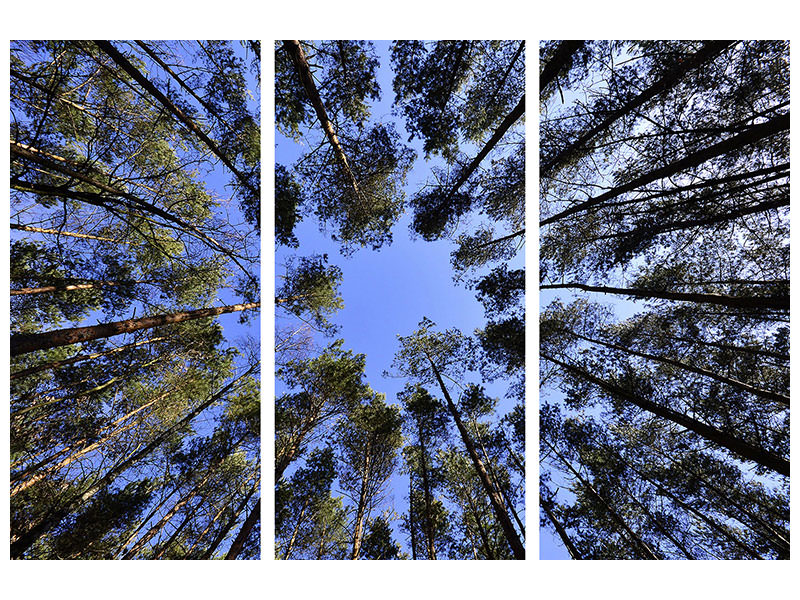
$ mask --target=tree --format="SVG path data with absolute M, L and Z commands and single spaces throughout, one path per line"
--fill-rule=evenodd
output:
M 374 79 L 378 62 L 369 43 L 323 41 L 318 48 L 298 40 L 287 40 L 276 47 L 276 110 L 279 129 L 290 135 L 296 135 L 302 127 L 312 127 L 311 117 L 305 104 L 310 104 L 329 152 L 311 151 L 293 167 L 293 175 L 297 175 L 305 198 L 315 198 L 314 212 L 321 227 L 331 226 L 333 239 L 339 242 L 343 253 L 350 253 L 359 247 L 378 248 L 391 241 L 391 227 L 402 214 L 404 197 L 401 186 L 415 156 L 411 150 L 399 144 L 397 134 L 392 127 L 384 124 L 364 125 L 369 113 L 366 98 L 377 99 L 379 92 Z M 320 85 L 316 83 L 304 46 L 314 52 L 322 71 Z M 319 92 L 325 90 L 324 100 Z
M 289 261 L 281 288 L 276 291 L 276 305 L 284 311 L 305 322 L 311 321 L 312 326 L 328 335 L 335 333 L 336 327 L 328 321 L 328 317 L 341 309 L 344 305 L 338 290 L 342 277 L 341 271 L 337 266 L 327 266 L 327 255 L 315 255 L 307 258 L 303 257 Z
M 525 549 L 512 523 L 501 494 L 492 481 L 484 463 L 477 451 L 473 439 L 462 420 L 461 416 L 444 382 L 443 376 L 453 379 L 464 372 L 466 341 L 461 333 L 456 330 L 449 330 L 443 333 L 430 330 L 436 324 L 424 318 L 419 325 L 419 329 L 411 335 L 399 338 L 400 348 L 396 354 L 393 366 L 403 375 L 417 381 L 421 384 L 430 383 L 438 384 L 446 401 L 448 410 L 458 430 L 463 443 L 483 486 L 484 491 L 489 498 L 495 517 L 501 526 L 507 541 L 513 551 L 515 559 L 524 559 Z
M 524 41 L 392 41 L 386 58 L 385 43 L 340 40 L 282 40 L 275 44 L 276 119 L 280 160 L 276 175 L 276 237 L 283 266 L 276 273 L 276 311 L 282 323 L 276 330 L 276 503 L 280 513 L 276 525 L 276 557 L 291 559 L 524 559 L 524 475 L 522 407 L 504 417 L 482 384 L 493 382 L 522 397 L 524 353 L 523 271 L 520 264 L 506 264 L 510 282 L 501 284 L 499 266 L 515 257 L 524 240 Z M 415 151 L 400 142 L 396 120 L 401 117 L 432 177 L 411 195 L 412 239 L 421 243 L 448 238 L 458 243 L 452 260 L 454 280 L 475 286 L 498 266 L 497 285 L 487 284 L 479 297 L 486 305 L 486 324 L 471 339 L 449 330 L 442 345 L 433 329 L 403 338 L 394 375 L 404 379 L 394 404 L 366 383 L 367 356 L 345 351 L 344 341 L 322 340 L 338 331 L 337 311 L 344 308 L 342 276 L 353 269 L 330 265 L 327 256 L 305 248 L 316 226 L 337 245 L 346 260 L 363 261 L 359 248 L 377 251 L 390 243 L 406 207 L 406 173 L 417 167 Z M 394 76 L 394 120 L 374 113 L 388 57 Z M 335 454 L 337 478 L 329 483 L 319 458 L 331 449 Z M 384 491 L 397 489 L 403 488 L 404 514 L 397 514 Z M 320 487 L 313 487 L 309 473 L 316 474 Z M 444 448 L 458 456 L 448 463 Z M 408 342 L 417 335 L 432 342 Z M 419 349 L 425 345 L 433 360 Z
M 339 478 L 341 487 L 355 501 L 355 517 L 352 528 L 352 544 L 349 558 L 353 560 L 359 559 L 365 530 L 372 508 L 378 501 L 383 489 L 397 462 L 396 452 L 402 444 L 401 419 L 398 407 L 386 405 L 383 395 L 370 392 L 363 403 L 353 408 L 337 425 L 336 431 L 340 450 L 340 465 Z
M 276 399 L 276 482 L 280 481 L 287 467 L 301 455 L 304 449 L 312 443 L 314 437 L 323 434 L 319 429 L 320 425 L 347 413 L 359 403 L 368 390 L 367 384 L 363 382 L 365 363 L 365 357 L 342 349 L 343 340 L 337 340 L 317 357 L 302 361 L 291 361 L 276 374 L 292 392 L 284 393 Z
M 321 517 L 331 500 L 331 484 L 336 476 L 334 454 L 331 448 L 312 450 L 307 457 L 305 466 L 297 469 L 289 481 L 279 481 L 276 497 L 276 536 L 280 542 L 276 544 L 276 557 L 284 560 L 299 556 L 313 556 L 317 551 L 316 527 Z
M 405 447 L 404 452 L 412 485 L 409 498 L 410 510 L 416 513 L 424 536 L 427 559 L 436 560 L 436 538 L 446 532 L 446 521 L 440 517 L 443 509 L 435 505 L 434 491 L 438 477 L 434 471 L 432 449 L 437 447 L 446 437 L 447 422 L 444 407 L 421 386 L 413 387 L 407 386 L 399 397 L 403 404 L 405 413 L 404 426 L 408 439 L 414 441 L 414 445 L 409 444 Z M 416 501 L 413 486 L 415 476 L 422 489 L 422 505 L 413 510 Z M 413 523 L 408 526 L 413 536 Z

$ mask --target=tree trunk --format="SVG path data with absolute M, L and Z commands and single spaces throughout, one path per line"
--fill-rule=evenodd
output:
M 139 423 L 134 421 L 113 431 L 96 442 L 84 447 L 65 458 L 55 465 L 44 470 L 40 471 L 28 479 L 22 482 L 13 488 L 10 493 L 11 499 L 17 494 L 25 490 L 46 477 L 51 473 L 56 472 L 71 464 L 83 456 L 96 449 L 102 446 L 122 433 L 129 430 Z M 150 404 L 155 403 L 154 399 Z
M 316 560 L 322 560 L 325 554 L 325 538 L 327 531 L 327 526 L 323 521 L 322 531 L 320 535 L 319 544 L 317 551 Z
M 169 539 L 154 550 L 152 560 L 161 560 L 168 549 L 169 549 L 186 526 L 192 520 L 202 504 L 198 503 L 184 518 L 180 525 L 175 529 Z
M 525 234 L 525 230 L 524 228 L 517 231 L 499 238 L 491 240 L 487 242 L 478 245 L 477 247 L 480 248 L 504 242 L 514 238 Z
M 440 116 L 441 116 L 450 100 L 456 88 L 456 83 L 459 71 L 465 55 L 471 46 L 471 41 L 465 40 L 459 43 L 454 61 L 448 61 L 453 63 L 453 66 L 449 74 L 449 79 L 447 87 L 447 93 L 442 96 L 439 106 Z
M 524 524 L 519 516 L 507 491 L 500 481 L 493 467 L 491 458 L 486 450 L 483 440 L 476 422 L 473 418 L 472 423 L 474 432 L 484 459 L 486 468 L 495 489 L 499 491 L 504 501 L 504 505 L 511 513 L 522 536 L 525 537 L 525 529 Z
M 310 502 L 310 496 L 307 496 L 305 500 L 299 516 L 296 523 L 291 537 L 284 553 L 283 560 L 288 560 L 294 545 L 301 525 L 304 519 L 305 514 Z
M 789 536 L 787 532 L 780 531 L 768 523 L 760 516 L 747 508 L 740 503 L 729 493 L 721 489 L 706 479 L 702 474 L 690 469 L 685 462 L 681 466 L 698 482 L 720 498 L 724 502 L 736 508 L 739 512 L 747 517 L 752 522 L 746 523 L 739 518 L 736 519 L 754 531 L 753 524 L 755 524 L 766 532 L 774 548 L 780 553 L 784 553 L 788 556 L 790 548 Z M 660 452 L 661 456 L 672 462 L 677 461 L 673 455 Z M 746 492 L 743 494 L 752 501 L 754 498 L 747 496 Z
M 358 184 L 349 164 L 317 89 L 306 58 L 299 40 L 284 40 L 283 47 L 291 59 L 301 83 L 316 113 L 317 117 L 343 173 L 344 177 L 349 183 L 356 198 L 360 198 L 361 194 Z
M 421 453 L 421 461 L 424 498 L 425 502 L 425 519 L 428 556 L 429 560 L 436 560 L 433 526 L 432 511 L 432 497 L 430 486 L 429 475 L 427 465 L 427 450 L 424 443 L 425 438 L 423 431 L 421 420 L 418 420 L 418 429 Z
M 177 226 L 184 231 L 196 237 L 209 247 L 224 254 L 233 260 L 252 280 L 253 278 L 240 262 L 236 254 L 190 223 L 137 196 L 101 182 L 83 172 L 88 165 L 73 162 L 11 140 L 10 145 L 11 154 L 27 159 L 75 180 L 80 181 L 109 194 L 109 196 L 91 192 L 72 190 L 62 186 L 55 186 L 12 179 L 11 184 L 14 189 L 27 192 L 71 198 L 109 210 L 107 205 L 116 203 L 128 210 L 133 206 L 138 210 L 155 215 Z M 89 171 L 104 178 L 109 178 L 108 174 L 91 170 Z M 119 198 L 127 200 L 130 204 L 123 203 Z
M 222 461 L 223 457 L 217 459 L 210 464 L 206 473 L 200 482 L 199 482 L 186 494 L 154 525 L 149 529 L 147 533 L 138 540 L 133 546 L 122 558 L 124 560 L 130 560 L 158 533 L 162 530 L 167 523 L 185 506 L 196 496 L 198 495 L 203 487 L 211 478 L 216 468 Z
M 620 482 L 620 486 L 647 517 L 664 536 L 685 556 L 687 560 L 695 560 L 695 558 L 683 544 L 669 530 L 650 510 L 644 503 L 640 501 L 632 491 L 625 485 Z
M 413 481 L 413 473 L 409 469 L 409 529 L 411 540 L 412 560 L 417 560 L 417 548 L 414 515 Z
M 196 93 L 194 89 L 190 86 L 177 74 L 148 46 L 142 40 L 135 40 L 135 43 L 145 51 L 151 59 L 157 63 L 165 72 L 169 74 L 176 83 L 194 98 L 205 110 L 209 114 L 225 125 L 229 130 L 233 131 L 231 125 L 221 116 L 206 102 Z
M 644 480 L 652 484 L 661 494 L 665 496 L 682 509 L 692 513 L 698 517 L 710 527 L 722 535 L 753 558 L 760 560 L 763 559 L 756 551 L 730 533 L 726 528 L 722 526 L 715 520 L 705 514 L 690 504 L 684 502 L 678 498 L 667 489 L 659 483 L 651 479 L 630 464 L 626 462 L 627 466 L 637 474 Z
M 497 95 L 503 88 L 513 68 L 525 47 L 525 40 L 522 40 L 511 59 L 503 75 L 499 84 L 495 89 L 487 103 L 488 106 L 492 106 Z
M 128 537 L 124 544 L 119 547 L 111 557 L 113 559 L 117 559 L 136 538 L 139 533 L 145 526 L 159 511 L 179 488 L 180 484 L 174 489 L 159 502 L 138 525 Z
M 214 553 L 232 528 L 241 513 L 247 506 L 254 494 L 258 491 L 260 478 L 255 485 L 239 504 L 226 524 L 220 530 L 212 542 L 200 558 L 203 560 L 207 560 L 211 559 Z
M 720 189 L 712 192 L 707 190 L 701 197 L 705 200 L 724 197 L 733 193 L 759 187 L 764 184 L 789 177 L 789 162 L 770 167 L 738 173 L 733 175 L 703 180 L 694 184 L 681 185 L 650 192 L 645 195 L 627 201 L 611 203 L 604 205 L 599 205 L 594 208 L 603 208 L 607 206 L 621 206 L 625 204 L 637 204 L 641 203 L 645 205 L 656 199 L 681 194 L 696 190 L 703 190 L 758 177 L 766 174 L 767 177 L 732 187 Z M 697 200 L 693 198 L 678 202 L 673 206 L 680 206 L 689 203 L 696 204 Z
M 260 497 L 253 507 L 233 542 L 228 552 L 225 557 L 225 560 L 235 560 L 241 552 L 249 536 L 255 525 L 260 519 Z
M 595 286 L 577 283 L 540 285 L 539 290 L 558 289 L 577 289 L 585 291 L 615 294 L 646 299 L 665 299 L 684 302 L 705 303 L 743 309 L 767 309 L 789 311 L 789 295 L 769 296 L 749 296 L 741 297 L 702 293 L 686 293 L 635 288 L 623 288 L 600 286 Z
M 675 336 L 669 336 L 672 340 L 718 348 L 725 350 L 750 354 L 760 356 L 764 356 L 788 362 L 790 357 L 788 355 L 769 351 L 758 348 L 731 345 L 717 342 L 713 342 L 696 338 L 690 338 Z
M 488 560 L 495 560 L 496 558 L 489 542 L 488 536 L 474 501 L 465 485 L 465 498 L 473 515 L 481 541 L 484 547 L 484 551 Z
M 693 432 L 703 438 L 717 445 L 725 448 L 743 459 L 751 461 L 782 475 L 789 476 L 789 460 L 752 445 L 730 434 L 673 410 L 646 399 L 638 397 L 617 386 L 595 376 L 578 367 L 563 362 L 540 352 L 541 357 L 561 367 L 567 371 L 597 386 L 610 395 L 635 405 L 648 412 L 679 425 Z
M 447 403 L 449 410 L 460 433 L 461 437 L 490 501 L 495 515 L 513 552 L 515 559 L 524 561 L 525 555 L 525 549 L 512 523 L 504 506 L 503 499 L 491 483 L 489 476 L 462 421 L 437 368 L 430 356 L 426 353 L 427 358 L 436 377 Z
M 645 185 L 700 165 L 715 157 L 722 156 L 740 148 L 754 144 L 763 139 L 776 134 L 789 128 L 789 113 L 773 118 L 767 122 L 752 126 L 749 130 L 695 152 L 670 164 L 640 176 L 629 182 L 616 187 L 594 198 L 576 204 L 556 214 L 541 221 L 539 226 L 544 226 L 564 219 L 571 215 L 589 210 L 600 204 Z
M 368 486 L 370 471 L 370 446 L 368 441 L 365 451 L 365 461 L 360 493 L 357 508 L 356 518 L 354 524 L 353 545 L 351 553 L 351 560 L 356 560 L 359 558 L 361 545 L 363 540 L 363 532 L 366 516 L 366 511 L 368 500 Z
M 674 222 L 661 224 L 644 230 L 635 228 L 628 231 L 598 236 L 588 241 L 595 242 L 610 239 L 614 239 L 645 234 L 651 239 L 657 235 L 670 232 L 696 228 L 723 223 L 753 214 L 764 212 L 789 205 L 790 201 L 789 195 L 787 194 L 775 199 L 755 204 L 750 206 L 709 217 L 690 219 Z
M 296 458 L 300 451 L 302 443 L 305 438 L 318 424 L 321 407 L 317 407 L 312 414 L 310 414 L 298 433 L 291 442 L 286 450 L 276 457 L 275 480 L 276 485 L 281 480 L 286 469 Z
M 193 540 L 192 544 L 185 553 L 185 558 L 190 558 L 193 551 L 205 537 L 206 535 L 223 515 L 228 506 L 228 502 L 232 501 L 232 496 L 230 496 L 217 511 L 214 516 L 199 535 Z
M 260 307 L 260 302 L 245 304 L 241 304 L 145 317 L 90 326 L 63 329 L 54 331 L 30 334 L 16 334 L 11 336 L 11 356 L 16 356 L 38 350 L 47 349 L 89 341 L 180 322 L 196 319 L 207 318 L 215 316 Z
M 62 292 L 93 289 L 100 289 L 108 287 L 114 287 L 122 285 L 130 285 L 143 282 L 137 281 L 125 282 L 103 281 L 94 281 L 96 282 L 77 284 L 63 284 L 46 286 L 35 288 L 19 288 L 10 290 L 10 296 L 38 294 L 53 292 Z

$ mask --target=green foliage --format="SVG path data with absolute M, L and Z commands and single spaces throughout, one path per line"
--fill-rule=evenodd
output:
M 316 328 L 331 336 L 338 328 L 326 318 L 345 306 L 338 291 L 342 276 L 341 271 L 337 266 L 327 266 L 327 255 L 314 255 L 289 261 L 281 288 L 276 291 L 276 303 L 279 307 L 298 318 L 311 320 Z
M 391 124 L 377 124 L 353 132 L 343 131 L 339 133 L 340 142 L 358 187 L 358 193 L 354 190 L 350 179 L 332 154 L 315 154 L 297 166 L 297 172 L 304 183 L 303 197 L 316 199 L 313 210 L 322 229 L 330 232 L 332 239 L 340 243 L 342 253 L 349 254 L 359 248 L 377 249 L 391 242 L 393 226 L 403 212 L 405 193 L 402 186 L 415 157 L 413 150 L 399 144 L 399 137 Z
M 277 244 L 295 248 L 298 248 L 298 241 L 293 232 L 295 226 L 302 218 L 300 210 L 304 202 L 302 189 L 285 167 L 278 164 L 275 169 L 275 238 Z
M 403 553 L 399 545 L 392 538 L 392 531 L 387 520 L 382 515 L 371 520 L 369 524 L 367 534 L 365 535 L 361 550 L 363 559 L 368 560 L 396 560 L 404 558 Z

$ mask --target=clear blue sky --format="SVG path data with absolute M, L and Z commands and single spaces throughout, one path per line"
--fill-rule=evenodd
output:
M 453 281 L 449 255 L 456 245 L 448 240 L 433 242 L 410 238 L 411 213 L 409 209 L 393 228 L 393 243 L 376 251 L 363 248 L 347 258 L 339 254 L 339 246 L 319 231 L 316 219 L 310 215 L 295 228 L 300 245 L 297 250 L 276 249 L 276 276 L 282 272 L 281 265 L 286 256 L 328 253 L 329 261 L 342 269 L 343 281 L 340 290 L 346 307 L 331 320 L 342 327 L 336 339 L 343 338 L 345 348 L 366 354 L 366 379 L 374 389 L 385 394 L 389 403 L 395 403 L 397 394 L 408 380 L 383 377 L 383 371 L 389 369 L 398 346 L 395 335 L 407 335 L 414 331 L 422 317 L 429 317 L 441 329 L 455 327 L 468 334 L 485 325 L 483 306 L 475 299 L 475 292 Z M 425 184 L 436 161 L 425 161 L 420 140 L 409 142 L 402 118 L 390 114 L 394 98 L 388 41 L 376 41 L 374 46 L 380 61 L 377 79 L 382 91 L 382 100 L 372 105 L 371 116 L 374 121 L 394 123 L 402 141 L 412 146 L 417 152 L 417 159 L 407 179 L 406 192 L 408 199 Z M 373 517 L 388 507 L 400 514 L 407 511 L 408 479 L 397 472 L 390 484 L 386 503 L 374 510 Z M 305 150 L 276 132 L 276 161 L 288 167 Z M 496 411 L 500 417 L 513 408 L 513 402 L 503 398 L 507 387 L 501 383 L 485 385 L 488 394 L 502 399 Z M 520 252 L 518 258 L 508 264 L 512 268 L 522 267 L 524 253 Z M 406 548 L 405 539 L 395 523 L 395 539 Z M 441 398 L 441 391 L 431 388 L 432 394 Z M 456 433 L 452 439 L 460 446 Z M 463 148 L 471 155 L 473 149 Z

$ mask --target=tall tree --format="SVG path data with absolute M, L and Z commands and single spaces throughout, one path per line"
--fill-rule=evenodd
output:
M 456 330 L 449 330 L 443 333 L 432 331 L 434 323 L 424 318 L 420 323 L 417 331 L 408 336 L 399 338 L 400 344 L 393 366 L 401 374 L 424 384 L 428 383 L 438 385 L 445 399 L 448 410 L 456 426 L 468 455 L 480 478 L 485 493 L 489 498 L 496 518 L 500 525 L 516 559 L 524 559 L 525 550 L 518 533 L 515 529 L 501 493 L 492 481 L 484 463 L 476 448 L 475 443 L 464 423 L 460 413 L 448 390 L 443 377 L 453 379 L 464 373 L 466 341 L 463 335 Z
M 401 419 L 398 407 L 386 405 L 383 395 L 370 392 L 369 397 L 365 398 L 363 403 L 353 408 L 346 417 L 339 422 L 336 430 L 340 451 L 340 465 L 339 480 L 344 491 L 348 493 L 355 503 L 355 515 L 352 527 L 352 544 L 349 558 L 353 560 L 359 559 L 366 528 L 372 508 L 377 504 L 389 478 L 394 470 L 397 460 L 397 451 L 402 444 Z

